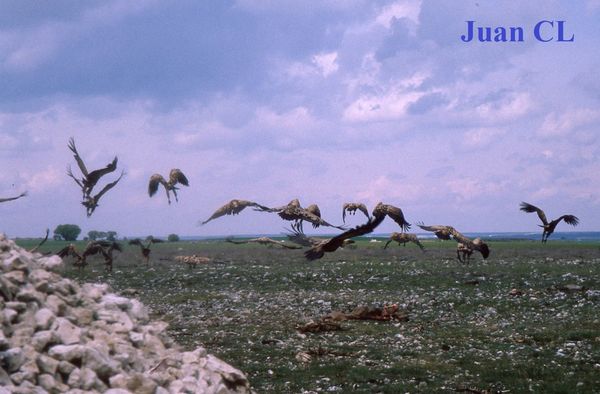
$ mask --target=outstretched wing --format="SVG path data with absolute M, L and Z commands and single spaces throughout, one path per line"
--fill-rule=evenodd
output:
M 163 176 L 159 174 L 153 174 L 150 178 L 148 188 L 148 193 L 151 198 L 157 191 L 160 184 L 162 184 L 166 189 L 167 187 L 167 183 Z
M 15 197 L 4 198 L 0 198 L 0 203 L 14 200 L 18 199 L 27 195 L 27 192 L 24 192 L 19 195 Z
M 88 184 L 90 188 L 94 186 L 98 181 L 101 177 L 116 170 L 117 166 L 118 159 L 116 155 L 112 162 L 107 165 L 106 167 L 90 172 L 86 178 Z
M 472 244 L 472 240 L 468 238 L 458 231 L 452 227 L 450 227 L 450 232 L 454 240 L 455 240 L 460 243 L 462 243 L 468 245 Z
M 46 242 L 49 236 L 49 230 L 47 227 L 46 231 L 45 238 L 40 241 L 35 247 L 29 250 L 30 253 L 32 253 L 36 252 L 39 248 L 41 246 Z
M 68 147 L 72 152 L 77 163 L 84 177 L 87 178 L 88 176 L 88 171 L 83 161 L 79 155 L 77 150 L 75 146 L 74 138 L 72 137 L 71 136 L 68 143 Z
M 322 240 L 310 237 L 308 237 L 297 229 L 294 226 L 291 231 L 286 234 L 288 240 L 299 245 L 312 247 L 320 243 Z
M 72 172 L 71 167 L 69 164 L 67 167 L 67 175 L 71 177 L 78 185 L 82 190 L 83 192 L 85 188 L 83 184 L 74 176 Z
M 536 212 L 540 219 L 544 225 L 548 225 L 548 222 L 545 214 L 544 211 L 537 207 L 531 204 L 525 202 L 521 202 L 520 206 L 520 210 L 529 213 Z
M 386 215 L 380 215 L 372 218 L 366 223 L 349 230 L 330 239 L 322 242 L 312 247 L 312 248 L 305 252 L 305 257 L 309 260 L 315 260 L 323 257 L 325 252 L 333 252 L 343 245 L 344 240 L 364 235 L 372 232 L 384 219 Z
M 174 184 L 179 183 L 185 186 L 189 186 L 189 182 L 187 178 L 180 169 L 176 168 L 170 171 L 169 182 L 172 185 L 176 185 Z
M 370 217 L 369 214 L 368 210 L 365 204 L 361 203 L 359 203 L 357 209 L 359 210 L 368 218 Z
M 559 216 L 558 221 L 563 220 L 568 224 L 573 226 L 577 226 L 579 224 L 579 220 L 576 216 L 572 215 L 564 215 L 560 217 Z
M 93 241 L 89 243 L 88 244 L 82 253 L 82 257 L 85 258 L 89 256 L 97 254 L 101 254 L 106 257 L 106 253 L 103 248 L 102 244 Z
M 389 217 L 393 220 L 400 226 L 403 231 L 408 231 L 412 225 L 407 222 L 401 209 L 397 207 L 387 204 L 383 204 L 383 210 L 386 214 Z
M 208 219 L 200 223 L 200 225 L 204 225 L 210 221 L 225 215 L 229 215 L 238 214 L 247 207 L 252 206 L 257 210 L 264 211 L 268 211 L 271 209 L 252 201 L 244 200 L 240 200 L 234 199 L 229 202 L 216 210 Z
M 97 202 L 103 195 L 117 184 L 123 176 L 125 172 L 121 172 L 121 174 L 118 179 L 115 180 L 115 181 L 108 184 L 97 194 L 94 196 L 94 200 Z

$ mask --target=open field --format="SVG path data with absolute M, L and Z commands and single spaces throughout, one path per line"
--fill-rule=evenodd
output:
M 93 257 L 83 273 L 69 266 L 64 275 L 78 280 L 107 282 L 117 291 L 134 288 L 138 298 L 151 308 L 154 316 L 170 322 L 170 333 L 186 348 L 202 346 L 247 373 L 254 388 L 259 392 L 448 392 L 461 391 L 476 392 L 485 390 L 519 392 L 600 392 L 600 242 L 578 243 L 551 241 L 546 245 L 529 241 L 490 243 L 492 254 L 486 262 L 475 252 L 469 267 L 455 261 L 455 242 L 425 241 L 426 254 L 413 245 L 402 247 L 393 244 L 385 251 L 382 244 L 360 240 L 355 249 L 341 250 L 314 262 L 305 261 L 301 251 L 270 248 L 259 245 L 236 245 L 212 241 L 154 244 L 149 267 L 141 261 L 138 247 L 126 246 L 123 254 L 117 253 L 113 273 L 105 275 L 101 259 Z M 343 331 L 300 334 L 296 328 L 334 310 L 349 312 L 357 305 L 397 303 L 409 313 L 407 322 L 342 321 Z M 177 255 L 197 254 L 213 258 L 214 262 L 193 268 L 167 259 Z M 58 251 L 65 243 L 49 241 L 41 251 Z M 295 359 L 300 351 L 312 357 L 306 363 Z

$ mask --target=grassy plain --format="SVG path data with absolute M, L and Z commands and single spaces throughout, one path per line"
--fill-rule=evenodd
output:
M 529 241 L 490 242 L 492 254 L 486 262 L 476 253 L 467 267 L 455 260 L 455 242 L 425 241 L 425 254 L 413 245 L 400 247 L 395 244 L 383 251 L 383 243 L 360 240 L 354 249 L 340 250 L 312 263 L 304 260 L 301 250 L 282 250 L 253 244 L 237 245 L 214 241 L 153 244 L 150 266 L 142 262 L 138 247 L 126 245 L 123 253 L 117 256 L 112 275 L 104 272 L 101 258 L 93 258 L 82 273 L 68 265 L 64 274 L 81 282 L 107 282 L 118 292 L 134 288 L 139 299 L 150 307 L 153 316 L 170 322 L 170 334 L 187 349 L 201 346 L 247 373 L 256 392 L 484 392 L 515 392 L 574 393 L 600 392 L 600 244 L 551 241 L 546 245 Z M 408 322 L 344 321 L 342 331 L 300 334 L 296 328 L 335 310 L 348 312 L 358 305 L 397 303 L 410 314 Z M 211 257 L 215 261 L 192 268 L 170 260 L 173 256 L 193 254 Z M 49 241 L 41 251 L 58 251 L 64 243 Z M 299 352 L 310 355 L 308 362 L 296 359 Z

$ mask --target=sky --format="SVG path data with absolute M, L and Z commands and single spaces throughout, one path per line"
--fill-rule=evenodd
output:
M 89 230 L 116 231 L 121 236 L 280 234 L 288 225 L 275 215 L 248 210 L 199 226 L 213 211 L 233 198 L 252 200 L 267 206 L 280 206 L 297 197 L 304 206 L 317 203 L 326 221 L 340 225 L 343 202 L 364 202 L 371 210 L 378 201 L 401 207 L 408 221 L 451 225 L 463 232 L 538 231 L 538 217 L 518 211 L 521 200 L 543 208 L 550 219 L 569 213 L 581 218 L 577 229 L 562 223 L 556 231 L 600 231 L 600 1 L 421 1 L 265 0 L 195 1 L 121 0 L 32 2 L 0 1 L 0 198 L 28 191 L 28 197 L 0 204 L 0 231 L 11 237 L 37 237 L 63 223 L 80 225 L 84 236 Z M 119 184 L 103 196 L 94 214 L 87 219 L 77 184 L 65 174 L 68 165 L 79 171 L 66 144 L 71 136 L 88 168 L 101 168 L 118 156 L 118 171 L 101 179 L 98 188 L 127 172 Z M 480 26 L 524 27 L 523 42 L 462 42 L 468 19 Z M 167 176 L 171 168 L 181 168 L 191 185 L 180 189 L 178 202 L 168 204 L 163 189 L 150 199 L 146 190 L 152 173 Z M 565 37 L 575 36 L 572 42 L 556 42 L 557 31 L 543 30 L 554 41 L 540 42 L 533 35 L 534 26 L 541 20 L 564 21 Z M 397 224 L 387 219 L 377 232 L 398 231 Z M 347 219 L 348 226 L 360 225 L 365 219 L 358 215 Z

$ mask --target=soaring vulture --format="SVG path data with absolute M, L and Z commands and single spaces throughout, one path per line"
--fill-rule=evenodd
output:
M 226 241 L 231 243 L 238 244 L 253 243 L 257 243 L 263 245 L 267 245 L 271 246 L 274 245 L 289 249 L 299 249 L 302 247 L 291 245 L 287 245 L 280 242 L 267 237 L 261 237 L 257 238 L 243 240 L 235 240 L 232 238 L 227 238 Z
M 337 228 L 341 230 L 346 230 L 341 226 L 336 226 L 329 223 L 324 220 L 318 215 L 313 212 L 317 212 L 320 214 L 320 212 L 313 209 L 312 212 L 306 209 L 291 205 L 289 205 L 282 210 L 277 213 L 283 219 L 289 221 L 295 221 L 292 227 L 302 232 L 302 222 L 305 221 L 310 222 L 314 228 L 318 228 L 320 226 L 333 227 Z
M 375 216 L 386 215 L 396 222 L 400 227 L 402 231 L 407 231 L 411 228 L 411 224 L 407 222 L 401 209 L 397 207 L 379 202 L 374 209 L 372 215 Z
M 400 245 L 407 246 L 405 245 L 409 242 L 415 243 L 423 252 L 424 248 L 415 234 L 403 233 L 393 232 L 390 237 L 390 238 L 384 246 L 385 250 L 392 241 L 396 241 Z
M 149 238 L 145 246 L 141 240 L 136 238 L 137 239 L 130 240 L 129 243 L 131 245 L 136 245 L 140 246 L 142 256 L 146 263 L 149 263 L 150 255 L 151 251 L 150 246 L 152 245 L 150 244 L 163 242 L 161 239 Z
M 365 204 L 361 203 L 344 203 L 343 206 L 342 214 L 343 222 L 345 223 L 346 212 L 349 214 L 355 215 L 356 211 L 358 210 L 362 212 L 367 218 L 368 219 L 370 218 L 368 210 Z
M 226 215 L 237 215 L 243 210 L 248 207 L 255 207 L 255 210 L 265 211 L 269 211 L 271 209 L 267 207 L 252 201 L 234 199 L 219 208 L 206 220 L 200 223 L 202 226 L 210 221 Z
M 435 236 L 439 239 L 444 240 L 450 240 L 451 238 L 451 234 L 449 230 L 448 231 L 449 226 L 436 225 L 428 226 L 421 224 L 417 224 L 422 230 L 433 232 Z
M 151 176 L 149 181 L 148 190 L 149 196 L 152 197 L 157 191 L 160 185 L 164 186 L 169 204 L 171 204 L 170 195 L 169 191 L 172 191 L 174 195 L 177 202 L 178 202 L 177 190 L 180 189 L 174 185 L 179 183 L 185 186 L 189 186 L 189 182 L 187 178 L 179 168 L 175 168 L 170 171 L 168 182 L 162 175 L 156 173 Z
M 520 205 L 520 210 L 529 213 L 536 212 L 543 224 L 538 226 L 543 227 L 542 243 L 546 243 L 548 238 L 554 231 L 559 222 L 563 220 L 568 224 L 574 226 L 578 226 L 579 220 L 576 216 L 572 215 L 564 215 L 552 221 L 548 222 L 544 211 L 537 207 L 523 201 Z
M 99 206 L 98 202 L 101 197 L 118 183 L 124 174 L 123 170 L 118 179 L 108 184 L 98 193 L 93 196 L 84 196 L 84 201 L 82 201 L 82 205 L 86 207 L 87 216 L 90 217 L 93 213 L 95 209 Z
M 15 197 L 1 198 L 0 199 L 0 203 L 6 202 L 18 199 L 27 195 L 27 192 L 24 192 L 19 195 Z
M 432 226 L 418 225 L 424 230 L 436 232 L 440 232 L 440 234 L 449 234 L 454 240 L 458 242 L 457 249 L 457 257 L 460 262 L 468 264 L 471 253 L 475 250 L 481 253 L 484 259 L 487 259 L 490 253 L 488 245 L 478 237 L 472 240 L 459 232 L 451 226 L 444 226 L 438 225 Z
M 68 168 L 67 172 L 81 188 L 83 193 L 84 198 L 90 195 L 94 187 L 101 177 L 116 170 L 118 158 L 115 156 L 112 162 L 103 168 L 89 172 L 75 146 L 74 138 L 72 136 L 69 140 L 68 147 L 71 150 L 83 176 L 80 182 L 72 173 L 70 166 Z

